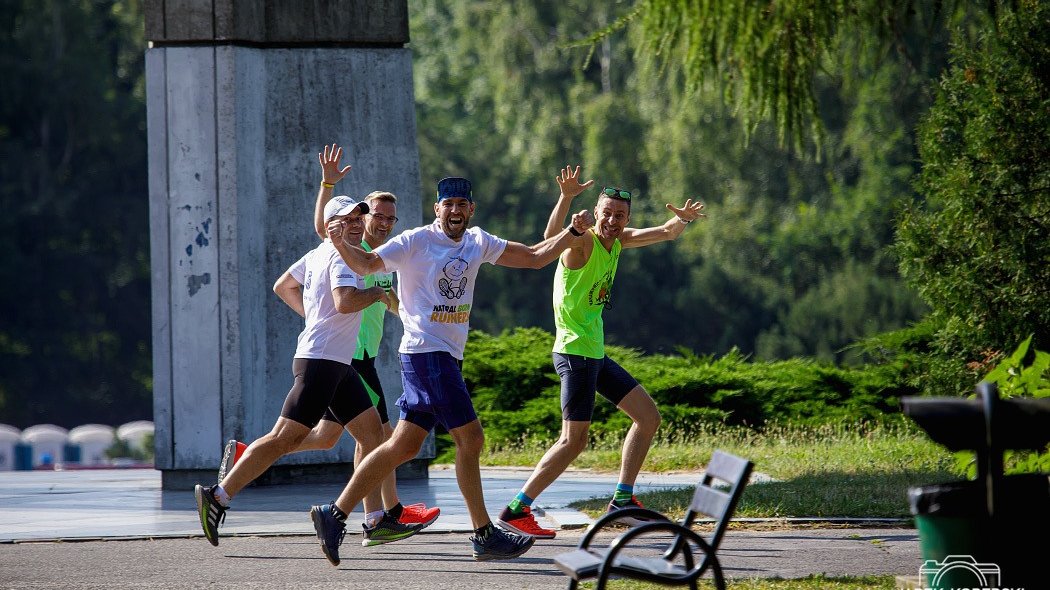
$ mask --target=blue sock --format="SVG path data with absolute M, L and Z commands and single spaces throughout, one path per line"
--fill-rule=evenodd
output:
M 633 485 L 630 485 L 622 483 L 618 483 L 614 493 L 613 501 L 620 503 L 629 501 L 633 495 Z
M 512 512 L 518 513 L 522 512 L 524 507 L 530 507 L 535 500 L 525 494 L 524 491 L 520 491 L 512 501 L 508 505 Z

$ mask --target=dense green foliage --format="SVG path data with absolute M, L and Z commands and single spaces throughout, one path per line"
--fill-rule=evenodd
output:
M 882 0 L 856 0 L 849 2 L 813 0 L 767 3 L 744 0 L 725 0 L 721 2 L 679 2 L 675 0 L 640 0 L 629 15 L 589 39 L 593 41 L 623 26 L 635 26 L 640 32 L 639 54 L 648 73 L 670 71 L 681 75 L 681 82 L 671 76 L 672 89 L 680 82 L 690 93 L 712 83 L 721 87 L 726 102 L 737 106 L 749 130 L 761 121 L 772 121 L 782 141 L 789 135 L 800 150 L 807 135 L 819 139 L 825 132 L 818 78 L 830 59 L 842 56 L 843 43 L 852 49 L 845 58 L 862 57 L 870 52 L 893 49 L 907 54 L 916 50 L 910 39 L 942 28 L 946 21 L 963 21 L 981 17 L 985 9 L 995 13 L 997 2 L 989 2 L 970 13 L 970 3 L 951 0 L 939 2 L 901 2 Z M 863 40 L 858 46 L 847 42 L 850 38 Z
M 745 126 L 716 90 L 669 87 L 635 66 L 635 49 L 641 42 L 634 33 L 605 35 L 588 61 L 588 48 L 565 48 L 630 12 L 628 6 L 581 1 L 488 1 L 453 3 L 432 0 L 413 4 L 412 29 L 422 172 L 427 195 L 435 178 L 457 173 L 472 178 L 479 204 L 475 222 L 496 234 L 528 243 L 538 241 L 558 190 L 551 178 L 567 163 L 583 164 L 583 177 L 634 191 L 632 226 L 643 227 L 667 220 L 664 204 L 699 195 L 707 203 L 708 221 L 690 227 L 678 241 L 624 253 L 605 322 L 610 342 L 666 354 L 682 346 L 704 353 L 724 354 L 735 348 L 764 360 L 812 355 L 822 360 L 855 363 L 865 360 L 857 351 L 843 349 L 857 339 L 918 320 L 925 311 L 915 294 L 902 283 L 888 245 L 893 241 L 894 209 L 916 198 L 909 183 L 917 169 L 912 129 L 930 101 L 923 89 L 945 66 L 945 30 L 915 20 L 890 53 L 850 35 L 837 36 L 823 69 L 813 82 L 821 102 L 820 117 L 827 131 L 820 163 L 779 146 L 774 126 L 761 124 L 745 142 Z M 514 325 L 553 328 L 549 299 L 552 271 L 486 270 L 473 315 L 474 327 L 494 334 Z M 580 209 L 594 206 L 595 190 L 576 199 Z
M 759 424 L 783 412 L 797 419 L 883 412 L 903 390 L 965 390 L 994 357 L 1034 331 L 1037 346 L 1047 349 L 1047 41 L 1046 10 L 1039 1 L 1022 1 L 1019 20 L 1006 8 L 997 30 L 987 22 L 1000 3 L 816 2 L 696 4 L 716 12 L 685 18 L 692 4 L 659 0 L 607 3 L 578 0 L 420 0 L 409 5 L 424 196 L 439 177 L 458 173 L 474 179 L 478 226 L 527 244 L 538 241 L 558 190 L 552 178 L 565 163 L 583 164 L 583 177 L 634 191 L 632 226 L 648 226 L 668 219 L 664 204 L 700 195 L 707 205 L 708 221 L 692 225 L 678 241 L 624 253 L 606 321 L 608 341 L 631 349 L 613 349 L 657 393 L 672 424 L 715 420 Z M 0 75 L 11 82 L 0 87 L 1 276 L 16 287 L 0 295 L 0 422 L 115 423 L 150 416 L 150 327 L 142 6 L 138 0 L 0 0 Z M 518 325 L 553 329 L 549 300 L 553 270 L 489 269 L 478 288 L 473 326 L 493 334 Z M 498 354 L 467 370 L 486 412 L 529 411 L 538 425 L 557 418 L 557 406 L 529 396 L 553 391 L 546 346 L 534 341 L 527 388 L 502 390 Z M 914 130 L 935 99 L 935 84 L 948 64 L 949 39 L 958 52 L 924 124 L 921 155 Z M 902 209 L 899 250 L 913 286 L 901 279 L 892 243 Z M 578 208 L 593 206 L 593 190 L 577 198 Z M 889 362 L 884 368 L 848 369 L 873 360 Z
M 0 295 L 0 421 L 23 426 L 40 422 L 55 422 L 68 426 L 92 422 L 115 424 L 152 416 L 150 340 L 145 118 L 143 75 L 143 16 L 136 0 L 5 0 L 0 9 L 0 131 L 0 280 L 9 286 Z
M 1050 4 L 1024 1 L 1019 11 L 1004 13 L 996 30 L 984 33 L 978 45 L 955 47 L 952 68 L 944 75 L 937 101 L 919 128 L 923 169 L 917 184 L 927 200 L 910 208 L 900 223 L 898 242 L 903 271 L 931 306 L 930 322 L 936 329 L 933 351 L 942 357 L 974 361 L 969 368 L 957 361 L 953 371 L 934 372 L 946 390 L 963 390 L 985 366 L 1032 334 L 1034 347 L 1050 349 L 1050 115 Z
M 716 424 L 762 426 L 768 423 L 810 425 L 832 422 L 881 422 L 897 412 L 900 396 L 915 394 L 916 390 L 902 382 L 900 368 L 894 364 L 873 365 L 862 369 L 849 369 L 807 359 L 761 362 L 750 362 L 735 350 L 721 357 L 697 356 L 683 349 L 679 355 L 643 355 L 636 350 L 613 346 L 607 353 L 640 381 L 661 408 L 663 435 L 688 438 Z M 551 440 L 557 437 L 562 425 L 558 380 L 551 361 L 552 335 L 536 328 L 508 331 L 496 337 L 477 331 L 472 332 L 465 355 L 464 375 L 491 444 L 497 446 L 515 442 L 525 435 Z M 622 435 L 629 425 L 629 418 L 600 396 L 594 413 L 593 436 Z

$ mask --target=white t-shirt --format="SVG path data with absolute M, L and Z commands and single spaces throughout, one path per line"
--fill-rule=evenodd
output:
M 494 264 L 504 251 L 507 241 L 477 228 L 469 228 L 458 243 L 447 237 L 436 220 L 435 223 L 401 233 L 374 250 L 381 258 L 387 271 L 399 273 L 398 293 L 400 300 L 399 314 L 404 326 L 404 334 L 399 349 L 400 353 L 415 353 L 445 351 L 462 360 L 468 333 L 468 325 L 477 274 L 482 263 Z
M 309 252 L 290 267 L 288 271 L 294 279 L 303 285 L 303 300 L 305 311 L 305 328 L 299 336 L 295 358 L 323 359 L 350 364 L 354 353 L 361 321 L 361 313 L 339 313 L 336 309 L 332 290 L 337 287 L 363 288 L 363 280 L 347 266 L 330 240 L 326 239 L 323 243 Z

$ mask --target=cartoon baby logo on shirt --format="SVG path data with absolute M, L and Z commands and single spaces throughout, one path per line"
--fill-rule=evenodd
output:
M 460 299 L 465 293 L 468 281 L 465 275 L 469 264 L 462 258 L 458 257 L 454 257 L 445 264 L 443 271 L 444 277 L 440 278 L 438 282 L 439 292 L 448 299 Z

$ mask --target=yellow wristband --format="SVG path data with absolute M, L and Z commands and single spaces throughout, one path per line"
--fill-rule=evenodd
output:
M 333 183 L 329 183 L 322 181 L 321 184 L 322 187 L 327 188 L 334 188 L 335 185 Z

